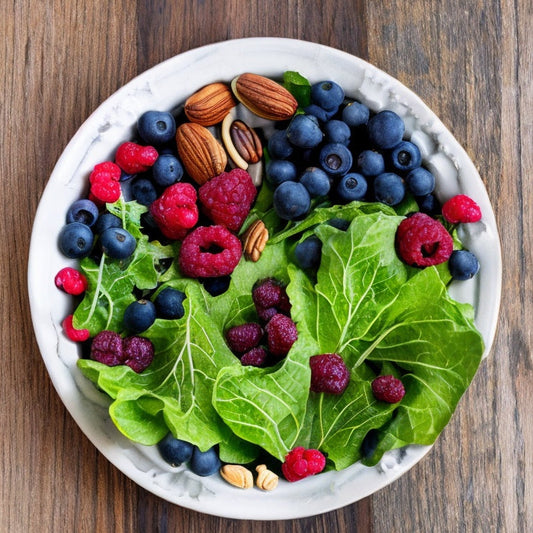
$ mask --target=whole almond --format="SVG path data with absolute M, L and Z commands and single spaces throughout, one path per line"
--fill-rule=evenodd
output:
M 188 119 L 192 122 L 205 126 L 210 126 L 221 122 L 230 110 L 237 105 L 232 92 L 227 84 L 220 82 L 216 82 L 205 86 L 190 96 L 186 101 L 184 105 L 184 111 Z
M 194 123 L 184 123 L 178 127 L 176 135 L 176 142 L 179 156 L 188 174 L 200 185 L 223 172 L 227 164 L 227 156 L 223 147 L 207 128 L 201 125 Z

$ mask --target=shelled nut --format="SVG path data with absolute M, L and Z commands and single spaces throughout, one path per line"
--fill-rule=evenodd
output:
M 185 114 L 190 121 L 205 126 L 210 126 L 221 122 L 228 113 L 237 103 L 229 86 L 221 82 L 216 82 L 205 86 L 190 96 L 186 101 L 184 107 Z
M 258 474 L 256 481 L 257 487 L 263 490 L 268 491 L 274 490 L 278 484 L 279 478 L 276 474 L 271 471 L 267 469 L 266 465 L 262 464 L 255 467 Z
M 246 489 L 253 487 L 253 476 L 251 471 L 241 465 L 227 464 L 220 469 L 220 473 L 223 478 L 230 484 L 239 488 Z
M 243 248 L 245 258 L 254 262 L 258 261 L 265 247 L 269 237 L 269 232 L 265 225 L 261 220 L 257 220 L 249 226 L 242 236 Z

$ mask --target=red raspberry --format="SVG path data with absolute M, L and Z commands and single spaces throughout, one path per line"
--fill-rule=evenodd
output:
M 65 267 L 58 272 L 55 277 L 54 280 L 56 287 L 63 290 L 68 294 L 73 295 L 80 295 L 88 288 L 88 281 L 84 274 L 73 268 L 69 267 Z
M 69 339 L 75 342 L 83 342 L 89 339 L 90 334 L 89 330 L 85 329 L 78 329 L 74 328 L 73 323 L 73 315 L 69 315 L 62 321 L 62 326 L 66 334 Z
M 90 356 L 94 360 L 109 366 L 116 366 L 124 363 L 123 341 L 121 337 L 118 333 L 111 331 L 105 330 L 98 333 L 93 339 L 91 346 Z
M 242 252 L 241 241 L 225 227 L 216 225 L 207 227 L 203 226 L 198 227 L 186 236 L 181 246 L 179 258 L 179 265 L 182 272 L 185 276 L 197 278 L 204 278 L 225 276 L 231 274 L 241 258 Z
M 120 167 L 116 164 L 110 161 L 106 161 L 95 165 L 91 173 L 89 178 L 91 182 L 96 179 L 100 179 L 106 181 L 119 181 L 121 176 L 121 172 Z
M 258 367 L 262 366 L 265 362 L 267 357 L 267 353 L 263 347 L 258 346 L 253 348 L 249 351 L 244 354 L 240 359 L 242 366 L 254 366 Z
M 282 357 L 286 355 L 298 337 L 298 334 L 296 326 L 292 319 L 282 314 L 278 313 L 272 317 L 265 327 L 267 338 L 268 349 L 271 354 L 275 356 Z
M 255 323 L 247 323 L 231 327 L 226 333 L 226 339 L 231 350 L 235 353 L 242 354 L 258 346 L 263 336 L 263 330 L 259 324 Z
M 391 375 L 384 375 L 378 377 L 373 380 L 371 385 L 373 393 L 376 399 L 390 403 L 396 403 L 400 401 L 405 394 L 405 389 L 403 383 L 398 379 Z
M 278 312 L 289 315 L 291 306 L 284 286 L 278 281 L 272 278 L 268 278 L 259 282 L 252 290 L 252 296 L 259 318 L 267 322 Z
M 282 471 L 286 479 L 290 482 L 298 481 L 312 475 L 319 473 L 325 468 L 326 462 L 326 458 L 319 450 L 313 449 L 306 449 L 302 447 L 296 447 L 285 456 L 285 460 L 282 466 Z
M 177 183 L 166 188 L 162 195 L 151 204 L 150 211 L 162 233 L 169 239 L 183 239 L 190 229 L 196 225 L 199 216 L 198 209 L 196 204 L 197 196 L 195 188 L 191 184 L 185 183 Z
M 450 235 L 440 222 L 423 213 L 419 212 L 403 220 L 398 227 L 396 235 L 396 242 L 398 253 L 401 259 L 411 266 L 423 267 L 440 264 L 448 260 L 453 250 L 453 241 Z
M 346 366 L 341 356 L 335 353 L 324 354 L 312 356 L 309 361 L 311 369 L 311 382 L 310 389 L 314 392 L 321 392 L 335 394 L 340 394 L 345 390 L 349 383 L 350 377 L 350 371 Z
M 442 215 L 446 221 L 453 224 L 462 223 L 470 223 L 479 221 L 482 216 L 480 206 L 472 199 L 465 195 L 456 195 L 444 203 L 442 207 Z
M 152 362 L 154 355 L 154 348 L 152 342 L 144 337 L 132 336 L 133 337 L 128 337 L 123 340 L 123 348 L 124 364 L 130 367 L 137 373 L 144 371 Z
M 115 155 L 115 163 L 127 174 L 135 174 L 145 172 L 154 164 L 158 157 L 158 152 L 153 146 L 143 146 L 129 141 L 121 144 L 118 148 Z
M 241 169 L 233 169 L 228 173 L 224 172 L 202 185 L 199 190 L 199 198 L 205 213 L 215 224 L 224 226 L 235 233 L 240 229 L 250 210 L 252 204 L 256 197 L 257 191 L 248 172 Z
M 95 199 L 99 203 L 113 203 L 119 199 L 121 192 L 121 187 L 119 181 L 121 174 L 120 168 L 113 162 L 108 161 L 96 165 L 89 176 L 90 186 L 90 199 Z

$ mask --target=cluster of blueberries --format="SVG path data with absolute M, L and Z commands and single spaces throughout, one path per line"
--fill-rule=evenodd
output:
M 322 81 L 311 86 L 311 104 L 304 108 L 304 113 L 296 114 L 285 128 L 276 130 L 268 140 L 268 154 L 270 158 L 266 168 L 266 177 L 274 189 L 273 205 L 278 215 L 284 220 L 295 220 L 305 216 L 309 212 L 313 198 L 327 197 L 335 203 L 347 203 L 355 200 L 376 201 L 392 206 L 398 205 L 409 192 L 415 197 L 421 210 L 428 213 L 436 213 L 439 204 L 433 194 L 435 179 L 431 172 L 421 166 L 422 160 L 419 148 L 413 143 L 403 139 L 406 128 L 401 117 L 389 109 L 372 114 L 368 107 L 357 101 L 346 101 L 343 89 L 334 81 Z

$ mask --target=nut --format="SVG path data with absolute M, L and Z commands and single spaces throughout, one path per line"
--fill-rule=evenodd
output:
M 289 91 L 281 85 L 270 79 L 257 74 L 245 73 L 235 78 L 231 83 L 231 87 L 237 99 L 247 107 L 251 111 L 260 117 L 270 120 L 277 121 L 286 120 L 292 117 L 296 111 L 298 104 L 296 100 Z
M 216 82 L 205 86 L 190 96 L 186 101 L 184 107 L 185 114 L 190 121 L 205 126 L 210 126 L 221 122 L 227 114 L 237 103 L 234 98 L 231 90 L 228 85 L 220 82 Z
M 206 127 L 195 123 L 184 123 L 178 127 L 176 135 L 176 141 L 179 156 L 188 174 L 200 185 L 223 172 L 227 164 L 227 156 L 225 150 L 219 142 Z
M 261 489 L 267 491 L 273 490 L 278 486 L 279 476 L 267 469 L 266 465 L 262 464 L 255 467 L 258 474 L 256 481 L 256 485 Z
M 220 469 L 220 473 L 223 478 L 230 484 L 239 488 L 246 489 L 253 487 L 253 476 L 251 471 L 241 465 L 227 464 Z
M 265 225 L 261 220 L 257 220 L 249 226 L 242 236 L 244 254 L 246 259 L 256 262 L 258 261 L 265 247 L 269 237 L 269 232 Z
M 254 164 L 260 161 L 263 154 L 263 150 L 261 142 L 256 132 L 241 120 L 235 120 L 235 113 L 231 110 L 223 120 L 221 130 L 221 136 L 227 152 L 232 162 L 238 167 L 246 170 L 249 164 Z

